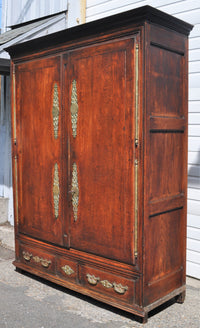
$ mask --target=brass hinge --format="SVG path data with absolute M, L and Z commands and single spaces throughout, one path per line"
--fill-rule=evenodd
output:
M 135 55 L 135 147 L 138 147 L 139 143 L 139 45 L 137 42 L 136 46 Z M 138 255 L 138 159 L 135 159 L 135 208 L 135 234 L 134 251 L 134 255 L 136 259 Z
M 138 108 L 139 90 L 138 80 L 139 78 L 139 46 L 140 45 L 136 44 L 135 59 L 135 146 L 137 147 L 139 142 L 139 138 L 138 115 Z

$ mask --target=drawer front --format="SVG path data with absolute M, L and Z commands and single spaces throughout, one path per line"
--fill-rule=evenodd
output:
M 58 257 L 57 260 L 56 270 L 58 275 L 65 279 L 76 282 L 78 281 L 78 265 L 77 263 L 73 261 L 68 259 L 69 258 L 63 258 Z
M 125 278 L 121 276 L 116 275 L 87 266 L 83 266 L 85 267 L 82 267 L 82 284 L 86 287 L 97 292 L 104 294 L 106 294 L 121 300 L 121 301 L 130 303 L 130 304 L 134 303 L 135 299 L 135 281 L 130 279 Z
M 22 245 L 20 248 L 20 257 L 23 263 L 24 263 L 33 267 L 35 267 L 39 269 L 40 270 L 48 272 L 55 272 L 55 257 L 47 252 L 43 251 L 43 250 L 32 247 Z

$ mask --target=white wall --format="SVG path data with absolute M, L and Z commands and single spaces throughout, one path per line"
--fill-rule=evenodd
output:
M 66 0 L 9 0 L 2 0 L 2 33 L 6 32 L 6 27 L 18 24 L 46 16 L 61 12 L 67 10 L 67 5 L 68 1 Z
M 86 22 L 92 21 L 101 18 L 145 5 L 152 5 L 152 6 L 187 22 L 195 25 L 190 35 L 189 44 L 189 129 L 188 164 L 188 203 L 187 256 L 187 274 L 200 279 L 200 1 L 198 0 L 114 0 L 87 0 L 86 15 Z

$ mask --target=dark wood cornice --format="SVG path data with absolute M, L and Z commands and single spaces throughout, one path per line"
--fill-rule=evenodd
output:
M 22 54 L 28 54 L 33 51 L 38 51 L 50 48 L 49 47 L 61 45 L 67 41 L 71 41 L 77 38 L 85 37 L 90 35 L 97 34 L 97 33 L 102 34 L 110 30 L 116 29 L 120 27 L 125 26 L 132 24 L 134 25 L 138 23 L 141 27 L 141 23 L 147 22 L 159 25 L 176 31 L 181 34 L 188 35 L 194 26 L 185 22 L 154 8 L 150 6 L 144 6 L 139 8 L 138 8 L 115 15 L 111 16 L 95 21 L 70 28 L 39 38 L 26 42 L 14 45 L 5 49 L 11 56 L 13 58 L 17 57 Z

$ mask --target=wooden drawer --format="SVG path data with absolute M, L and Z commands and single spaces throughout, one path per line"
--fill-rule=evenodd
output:
M 131 304 L 135 302 L 135 281 L 127 278 L 103 271 L 85 265 L 82 269 L 82 284 L 86 287 L 96 292 L 109 295 L 112 297 L 119 299 L 124 302 L 127 302 Z
M 40 270 L 50 272 L 55 272 L 55 259 L 54 255 L 49 254 L 49 253 L 37 248 L 36 248 L 23 245 L 21 246 L 20 247 L 20 258 L 22 262 L 26 264 L 37 268 Z
M 78 280 L 78 265 L 77 263 L 73 261 L 68 259 L 69 258 L 63 258 L 58 257 L 57 260 L 56 270 L 58 275 L 59 275 L 63 278 L 68 280 L 77 282 Z

